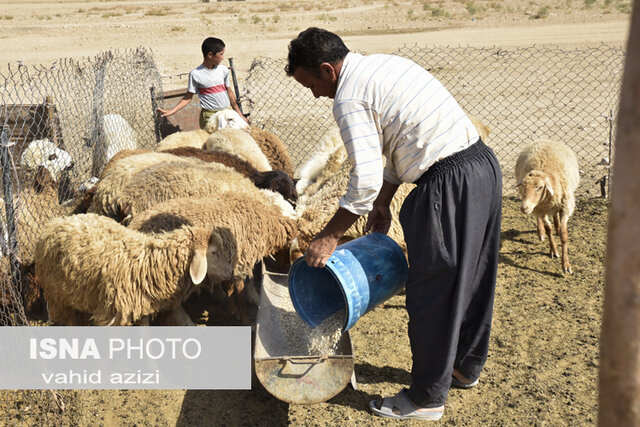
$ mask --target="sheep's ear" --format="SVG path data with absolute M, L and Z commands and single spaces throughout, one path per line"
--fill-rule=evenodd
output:
M 523 182 L 524 180 L 525 179 L 521 180 L 515 184 L 513 188 L 517 188 L 521 186 L 522 184 L 523 186 Z
M 550 181 L 548 177 L 546 178 L 545 179 L 545 186 L 550 195 L 553 196 L 554 194 L 554 192 Z
M 190 264 L 189 271 L 192 282 L 196 285 L 200 284 L 204 279 L 207 273 L 207 248 L 195 248 L 192 260 Z

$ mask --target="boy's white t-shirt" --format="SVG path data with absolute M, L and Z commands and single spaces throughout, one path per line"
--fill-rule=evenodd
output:
M 190 72 L 187 91 L 194 94 L 198 94 L 200 100 L 201 108 L 209 110 L 219 110 L 231 107 L 226 88 L 230 87 L 230 73 L 228 68 L 221 64 L 212 69 L 208 69 L 203 64 Z

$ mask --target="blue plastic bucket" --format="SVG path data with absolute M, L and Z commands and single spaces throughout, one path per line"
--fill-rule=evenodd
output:
M 388 299 L 403 289 L 407 278 L 408 266 L 403 250 L 387 235 L 379 233 L 371 233 L 338 246 L 323 268 L 309 267 L 303 257 L 294 262 L 289 273 L 289 292 L 294 307 L 303 320 L 313 327 L 317 326 L 330 316 L 341 310 L 345 311 L 346 317 L 344 331 L 350 330 L 361 316 Z

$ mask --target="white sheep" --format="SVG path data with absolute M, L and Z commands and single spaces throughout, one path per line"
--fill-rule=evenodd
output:
M 207 198 L 179 198 L 156 204 L 134 218 L 129 225 L 130 228 L 147 233 L 155 233 L 173 230 L 185 224 L 208 228 L 212 227 L 217 230 L 222 240 L 222 251 L 236 256 L 230 257 L 233 277 L 227 293 L 236 297 L 237 302 L 232 300 L 232 310 L 243 322 L 247 322 L 245 303 L 244 280 L 252 277 L 255 264 L 263 258 L 288 249 L 297 232 L 295 220 L 285 217 L 279 207 L 265 199 L 257 189 L 253 194 L 230 191 Z
M 339 198 L 346 193 L 351 167 L 343 144 L 335 147 L 331 144 L 326 144 L 322 146 L 334 151 L 327 157 L 324 168 L 313 167 L 303 164 L 299 170 L 314 173 L 320 170 L 319 174 L 310 179 L 302 174 L 299 183 L 303 180 L 309 182 L 299 195 L 296 207 L 297 220 L 299 235 L 294 241 L 290 249 L 290 262 L 303 254 L 310 242 L 324 227 L 339 207 Z M 399 222 L 399 212 L 405 198 L 415 186 L 414 184 L 401 184 L 395 194 L 390 205 L 392 220 L 388 234 L 406 253 L 406 245 L 402 228 Z M 340 243 L 363 236 L 367 217 L 362 215 L 347 231 Z M 309 162 L 320 164 L 323 156 L 316 153 L 309 158 Z
M 259 171 L 270 171 L 272 168 L 267 158 L 250 134 L 241 129 L 225 128 L 216 131 L 209 135 L 204 144 L 203 148 L 207 151 L 222 151 L 236 155 L 249 162 Z
M 307 159 L 303 162 L 295 173 L 295 177 L 299 178 L 296 184 L 296 190 L 299 196 L 304 193 L 308 185 L 315 181 L 318 176 L 328 165 L 328 158 L 338 149 L 343 156 L 343 159 L 337 159 L 330 164 L 333 165 L 341 165 L 344 160 L 347 156 L 346 152 L 343 148 L 343 142 L 341 138 L 339 128 L 333 125 L 320 139 L 314 150 Z
M 74 163 L 71 155 L 64 150 L 57 147 L 47 138 L 36 140 L 31 141 L 23 151 L 21 155 L 20 165 L 24 168 L 34 170 L 39 166 L 46 168 L 56 182 L 60 179 L 63 172 L 69 170 L 73 167 Z
M 183 226 L 169 232 L 150 235 L 129 229 L 109 218 L 93 214 L 81 214 L 51 220 L 40 235 L 36 245 L 36 275 L 43 289 L 49 310 L 50 320 L 68 325 L 83 324 L 84 320 L 78 318 L 77 312 L 89 314 L 96 325 L 127 325 L 144 323 L 146 317 L 163 310 L 170 310 L 186 299 L 204 279 L 207 274 L 223 281 L 231 277 L 230 261 L 221 250 L 222 242 L 218 233 L 209 228 Z
M 230 109 L 224 109 L 213 114 L 207 122 L 204 129 L 209 133 L 212 133 L 218 130 L 226 128 L 239 129 L 243 129 L 249 126 L 247 122 L 234 110 Z
M 137 142 L 135 133 L 127 121 L 121 116 L 117 114 L 108 114 L 101 117 L 99 127 L 99 136 L 93 148 L 93 152 L 92 175 L 98 177 L 109 160 L 118 152 L 122 150 L 128 150 L 137 148 Z
M 560 237 L 562 249 L 562 262 L 563 272 L 573 274 L 568 256 L 568 240 L 567 223 L 575 208 L 575 191 L 579 184 L 579 168 L 576 155 L 568 146 L 560 142 L 549 140 L 539 140 L 530 145 L 523 150 L 516 161 L 515 173 L 518 189 L 522 199 L 521 211 L 527 215 L 532 214 L 537 220 L 539 238 L 544 240 L 543 228 L 549 240 L 551 257 L 559 257 L 558 250 L 552 236 L 552 230 L 549 217 L 553 217 L 556 231 Z

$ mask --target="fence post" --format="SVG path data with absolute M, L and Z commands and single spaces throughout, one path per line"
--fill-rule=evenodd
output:
M 20 311 L 22 311 L 22 291 L 19 277 L 20 273 L 20 267 L 16 255 L 17 251 L 16 230 L 15 211 L 13 201 L 13 185 L 11 173 L 13 169 L 12 163 L 10 157 L 10 145 L 6 130 L 3 125 L 0 134 L 0 165 L 2 169 L 3 194 L 5 205 L 6 220 L 8 239 L 7 244 L 9 248 L 8 254 L 11 283 L 13 287 L 15 298 L 20 297 Z M 24 315 L 18 316 L 14 319 L 19 325 L 25 325 Z
M 229 58 L 230 69 L 231 71 L 236 99 L 237 104 L 240 110 L 243 114 L 244 116 L 244 111 L 243 111 L 240 100 L 240 95 L 236 76 L 235 69 L 233 63 L 233 58 Z
M 158 105 L 155 92 L 155 87 L 151 86 L 150 88 L 150 93 L 153 112 L 155 132 L 156 136 L 156 143 L 159 143 L 161 141 L 162 137 L 161 138 L 160 121 L 158 115 L 158 110 L 157 112 Z
M 614 110 L 610 109 L 610 113 L 608 118 L 609 124 L 608 147 L 608 161 L 609 159 L 607 182 L 608 180 L 607 187 L 607 194 L 610 195 L 611 193 L 611 186 L 613 167 L 613 149 L 612 151 L 613 145 L 613 128 L 614 120 L 613 111 Z
M 600 347 L 599 408 L 598 425 L 605 427 L 612 426 L 640 426 L 640 263 L 640 226 L 637 209 L 640 204 L 640 182 L 637 177 L 637 160 L 640 155 L 640 104 L 636 101 L 640 88 L 640 0 L 634 0 L 622 84 L 617 124 L 615 180 L 612 184 L 611 203 L 609 214 L 605 280 L 604 306 Z

